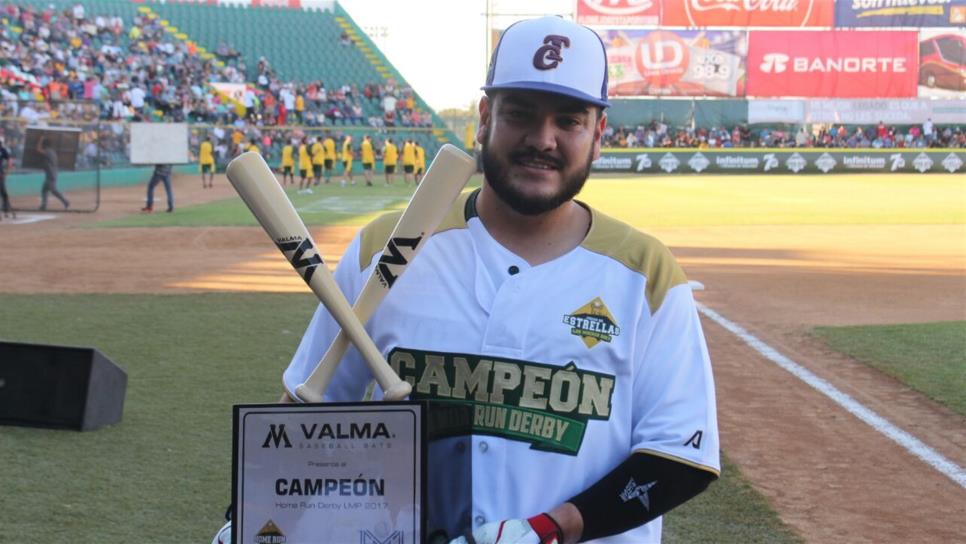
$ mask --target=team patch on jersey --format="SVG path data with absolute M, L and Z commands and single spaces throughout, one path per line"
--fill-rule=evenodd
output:
M 620 335 L 620 329 L 611 313 L 601 299 L 597 297 L 592 301 L 579 308 L 572 313 L 563 316 L 563 322 L 571 327 L 571 334 L 580 337 L 588 348 L 592 348 L 601 341 L 610 343 L 614 336 Z
M 610 418 L 615 381 L 612 375 L 580 370 L 573 361 L 562 366 L 507 359 L 496 359 L 477 355 L 422 351 L 397 348 L 389 353 L 389 363 L 401 378 L 413 385 L 412 400 L 431 400 L 465 406 L 472 412 L 471 431 L 476 434 L 487 434 L 529 443 L 533 449 L 576 455 L 580 449 L 589 419 L 605 420 Z

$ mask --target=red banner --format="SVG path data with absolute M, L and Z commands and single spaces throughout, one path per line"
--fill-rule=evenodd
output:
M 659 21 L 659 10 L 660 6 L 658 0 L 577 0 L 576 18 L 578 23 L 593 26 L 640 26 L 657 25 Z
M 852 98 L 915 97 L 917 90 L 918 68 L 918 34 L 914 31 L 751 31 L 749 38 L 747 95 L 762 97 L 821 97 Z
M 662 0 L 661 26 L 678 26 L 699 27 L 722 26 L 807 27 L 834 27 L 835 0 Z

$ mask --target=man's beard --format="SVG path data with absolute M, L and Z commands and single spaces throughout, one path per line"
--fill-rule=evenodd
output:
M 584 167 L 571 175 L 563 174 L 563 183 L 555 193 L 549 196 L 528 196 L 507 181 L 509 165 L 505 165 L 492 156 L 488 151 L 488 139 L 482 143 L 481 154 L 484 174 L 487 182 L 501 200 L 518 213 L 531 216 L 541 214 L 552 210 L 571 200 L 580 192 L 588 177 L 592 166 L 593 150 L 589 153 Z M 523 151 L 509 153 L 508 160 L 511 164 L 520 158 L 532 155 L 536 155 L 552 163 L 562 166 L 560 160 L 535 152 Z

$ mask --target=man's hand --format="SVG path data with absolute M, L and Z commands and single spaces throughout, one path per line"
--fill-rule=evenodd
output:
M 450 544 L 558 544 L 563 540 L 560 528 L 554 520 L 547 514 L 541 514 L 525 520 L 519 519 L 504 520 L 483 525 L 473 532 L 471 536 L 454 539 Z

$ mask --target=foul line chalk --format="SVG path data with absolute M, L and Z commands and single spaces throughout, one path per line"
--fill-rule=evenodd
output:
M 966 490 L 966 471 L 921 441 L 863 405 L 831 384 L 782 354 L 753 335 L 739 325 L 729 320 L 713 310 L 699 303 L 698 310 L 704 315 L 738 337 L 761 355 L 792 374 L 842 407 L 850 413 L 869 425 L 956 483 Z

